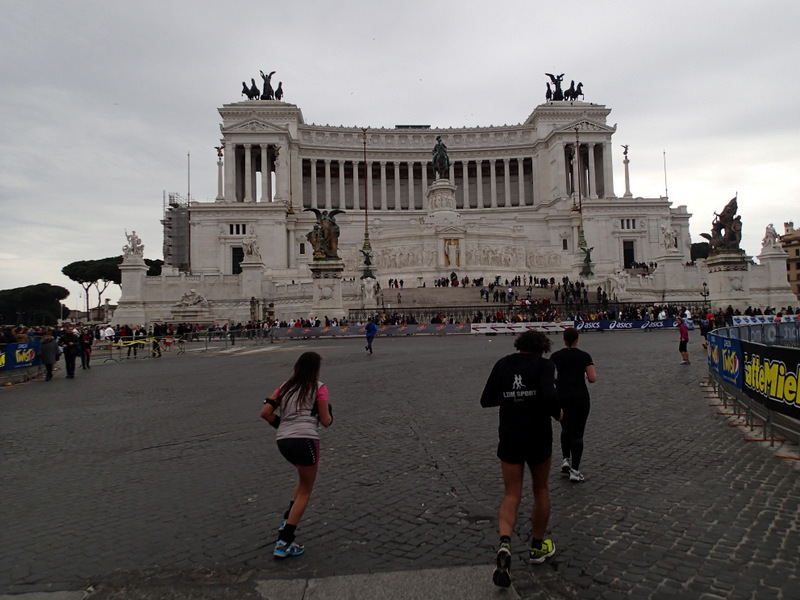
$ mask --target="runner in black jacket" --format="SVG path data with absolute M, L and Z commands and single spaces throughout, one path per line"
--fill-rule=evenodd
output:
M 493 579 L 495 584 L 502 587 L 510 586 L 509 570 L 511 561 L 510 542 L 522 493 L 524 466 L 526 463 L 531 471 L 534 500 L 532 512 L 532 535 L 529 562 L 540 563 L 556 552 L 552 540 L 544 539 L 550 512 L 548 480 L 552 453 L 552 436 L 551 417 L 559 421 L 562 416 L 554 386 L 554 364 L 541 356 L 550 350 L 551 342 L 543 333 L 529 331 L 519 335 L 514 344 L 519 352 L 500 359 L 494 366 L 481 397 L 481 405 L 485 407 L 500 406 L 498 455 L 501 461 L 505 492 L 505 496 L 498 514 L 500 542 Z

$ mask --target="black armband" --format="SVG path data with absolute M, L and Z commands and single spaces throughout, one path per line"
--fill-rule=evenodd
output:
M 264 405 L 270 404 L 273 408 L 278 408 L 280 404 L 276 401 L 269 398 L 268 398 L 264 400 Z
M 270 423 L 269 424 L 273 427 L 277 429 L 279 427 L 280 423 L 280 416 L 275 415 L 275 416 L 274 420 Z

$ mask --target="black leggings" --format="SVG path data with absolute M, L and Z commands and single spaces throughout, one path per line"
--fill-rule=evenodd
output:
M 561 423 L 562 429 L 560 439 L 563 458 L 571 458 L 571 464 L 572 468 L 578 470 L 579 468 L 584 446 L 583 436 L 590 409 L 590 403 L 588 398 L 585 399 L 573 400 L 564 403 L 564 417 Z

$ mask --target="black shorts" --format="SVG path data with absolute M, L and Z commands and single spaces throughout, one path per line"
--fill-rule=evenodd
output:
M 527 464 L 530 466 L 535 466 L 544 462 L 550 458 L 552 454 L 552 434 L 545 439 L 546 436 L 534 439 L 518 440 L 500 440 L 497 450 L 497 456 L 501 461 L 513 464 Z
M 688 341 L 684 340 L 681 340 L 679 344 L 679 352 L 686 352 L 687 350 Z
M 299 438 L 286 438 L 277 440 L 278 449 L 283 457 L 292 464 L 299 467 L 309 467 L 317 465 L 319 461 L 320 449 L 319 439 Z

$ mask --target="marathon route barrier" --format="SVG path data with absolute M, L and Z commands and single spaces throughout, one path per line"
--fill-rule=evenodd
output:
M 754 342 L 725 337 L 715 333 L 708 333 L 708 360 L 709 370 L 717 375 L 722 381 L 771 411 L 786 415 L 800 420 L 800 349 L 780 346 L 770 346 Z
M 40 350 L 41 342 L 37 341 L 31 342 L 7 343 L 0 353 L 0 370 L 11 370 L 25 368 L 40 365 L 41 361 L 38 355 Z

